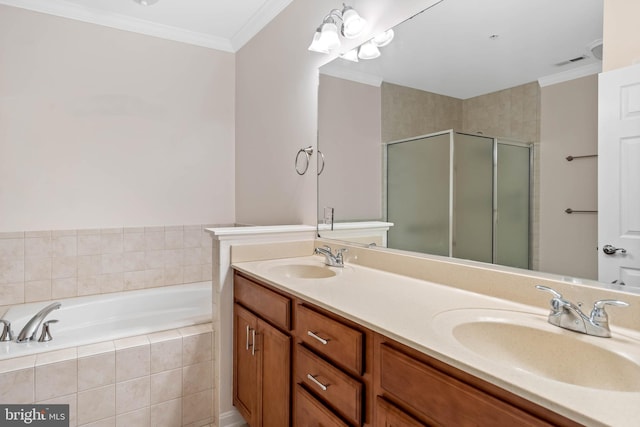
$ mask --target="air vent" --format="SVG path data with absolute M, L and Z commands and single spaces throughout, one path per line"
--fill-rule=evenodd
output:
M 588 58 L 588 56 L 584 55 L 577 57 L 564 61 L 554 64 L 557 66 L 562 66 L 581 61 Z

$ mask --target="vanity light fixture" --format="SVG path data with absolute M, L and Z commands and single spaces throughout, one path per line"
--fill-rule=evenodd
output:
M 370 59 L 375 59 L 381 55 L 379 48 L 386 46 L 393 40 L 394 36 L 393 29 L 389 29 L 373 38 L 362 45 L 340 56 L 342 58 L 350 61 L 357 62 L 361 59 L 365 60 Z
M 337 21 L 342 22 L 340 29 L 340 34 L 344 37 L 350 39 L 356 38 L 362 34 L 367 22 L 351 7 L 343 3 L 343 10 L 335 9 L 331 10 L 323 19 L 322 23 L 317 29 L 315 33 L 311 44 L 309 50 L 322 53 L 327 53 L 340 47 L 341 43 L 338 33 L 338 28 Z

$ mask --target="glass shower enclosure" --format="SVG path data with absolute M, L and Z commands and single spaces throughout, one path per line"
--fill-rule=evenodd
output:
M 480 135 L 467 134 L 451 130 L 385 144 L 385 206 L 387 221 L 395 223 L 388 233 L 388 247 L 524 268 L 530 268 L 530 226 L 532 145 Z

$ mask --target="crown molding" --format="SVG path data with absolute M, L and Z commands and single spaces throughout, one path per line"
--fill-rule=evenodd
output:
M 264 27 L 287 7 L 293 0 L 267 0 L 260 8 L 238 32 L 231 38 L 231 45 L 236 52 L 241 48 L 252 38 L 261 31 Z
M 90 23 L 151 36 L 227 52 L 235 52 L 230 40 L 223 38 L 148 21 L 100 10 L 85 7 L 63 0 L 54 1 L 46 0 L 0 0 L 0 4 L 6 5 Z
M 595 74 L 602 73 L 602 62 L 599 61 L 594 63 L 562 72 L 555 74 L 539 78 L 538 82 L 541 87 L 544 87 L 560 83 Z

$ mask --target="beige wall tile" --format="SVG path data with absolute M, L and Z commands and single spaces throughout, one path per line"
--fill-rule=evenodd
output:
M 25 295 L 24 282 L 18 283 L 12 283 L 0 284 L 0 305 L 6 305 L 21 304 L 25 302 Z
M 199 264 L 200 265 L 191 265 L 183 267 L 183 283 L 189 283 L 198 282 L 202 281 L 202 274 L 203 266 Z
M 145 286 L 146 288 L 162 286 L 164 285 L 164 267 L 159 269 L 149 269 L 145 270 Z
M 143 408 L 150 405 L 150 376 L 144 376 L 144 377 L 117 383 L 116 386 L 116 413 L 117 415 Z
M 132 271 L 142 271 L 146 269 L 145 255 L 145 251 L 140 251 L 136 252 L 125 252 L 123 258 L 123 271 L 127 272 Z
M 166 371 L 151 375 L 150 380 L 150 401 L 152 405 L 155 404 L 174 399 L 179 398 L 183 395 L 182 390 L 183 389 L 182 368 Z
M 187 395 L 192 394 L 213 388 L 213 364 L 211 360 L 184 367 L 182 377 L 183 383 L 183 395 Z
M 46 400 L 35 402 L 38 404 L 64 404 L 69 405 L 69 420 L 68 427 L 73 427 L 77 426 L 77 395 L 78 394 L 74 393 L 66 396 L 62 396 Z
M 145 248 L 147 251 L 162 250 L 164 249 L 164 228 L 153 227 L 151 228 L 145 228 Z
M 52 258 L 48 257 L 40 257 L 36 258 L 32 257 L 26 257 L 25 262 L 24 281 L 49 280 L 52 278 Z
M 62 256 L 60 257 L 53 257 L 52 262 L 51 269 L 52 267 L 51 277 L 55 279 L 58 278 L 64 278 L 77 277 L 77 256 Z
M 122 272 L 124 271 L 124 257 L 122 252 L 118 253 L 109 253 L 101 255 L 101 274 L 108 274 Z
M 150 372 L 150 347 L 147 343 L 147 345 L 128 348 L 124 349 L 120 349 L 116 351 L 116 380 L 119 382 L 148 375 Z
M 77 413 L 78 421 L 78 425 L 82 425 L 115 416 L 115 385 L 110 385 L 105 387 L 90 390 L 78 393 Z
M 98 285 L 100 289 L 100 293 L 104 293 L 119 292 L 124 290 L 124 275 L 121 271 L 120 273 L 116 273 L 102 274 L 97 276 Z
M 114 254 L 123 252 L 123 234 L 121 229 L 116 229 L 117 231 L 110 233 L 102 233 L 100 237 L 101 253 L 104 254 Z
M 164 260 L 164 267 L 178 267 L 184 265 L 183 259 L 184 257 L 184 249 L 166 249 L 163 256 Z
M 101 238 L 100 234 L 95 232 L 95 230 L 90 230 L 95 234 L 78 234 L 77 239 L 77 252 L 78 256 L 85 255 L 99 255 L 102 253 L 101 248 Z
M 212 405 L 213 401 L 213 391 L 212 389 L 183 397 L 183 424 L 188 424 L 203 420 L 210 420 L 213 415 L 213 409 Z
M 100 286 L 97 276 L 83 277 L 82 276 L 78 278 L 78 294 L 79 296 L 100 294 Z
M 110 352 L 87 357 L 78 358 L 78 391 L 83 391 L 94 388 L 107 386 L 115 383 L 115 351 Z
M 154 427 L 174 427 L 182 425 L 182 399 L 180 398 L 151 406 L 151 425 Z
M 79 424 L 79 427 L 114 427 L 116 426 L 116 418 L 114 417 L 110 417 L 98 421 L 86 424 L 81 425 L 81 426 Z
M 182 337 L 178 337 L 167 341 L 157 342 L 151 344 L 151 365 L 150 373 L 156 373 L 167 370 L 182 367 L 182 347 L 183 349 Z
M 146 287 L 146 271 L 130 271 L 124 273 L 124 290 L 131 290 L 142 289 Z
M 145 251 L 145 240 L 144 229 L 141 231 L 129 232 L 125 229 L 123 237 L 123 248 L 124 252 L 130 252 Z
M 41 280 L 35 281 L 25 282 L 25 302 L 34 302 L 51 300 L 52 296 L 52 284 L 51 279 L 47 280 Z
M 113 341 L 108 341 L 99 343 L 81 346 L 77 348 L 77 354 L 78 358 L 88 357 L 116 351 Z
M 184 247 L 184 231 L 182 226 L 177 227 L 165 227 L 165 249 L 180 249 Z
M 88 277 L 95 276 L 101 273 L 101 262 L 102 260 L 100 255 L 84 255 L 77 257 L 77 271 L 78 277 Z
M 183 337 L 183 365 L 186 366 L 212 359 L 212 333 L 205 333 L 196 335 L 188 336 Z
M 56 299 L 74 297 L 78 296 L 78 292 L 77 277 L 68 277 L 70 278 L 54 279 L 52 281 L 52 299 Z
M 71 235 L 54 235 L 52 238 L 52 257 L 64 257 L 77 256 L 77 238 L 75 230 L 70 231 Z
M 51 232 L 43 232 L 44 234 L 39 237 L 28 237 L 27 233 L 24 235 L 28 238 L 25 239 L 25 257 L 50 257 L 52 254 L 52 249 Z
M 71 360 L 63 362 L 55 363 L 35 367 L 35 398 L 37 401 L 44 400 L 71 394 L 77 392 L 77 379 L 78 369 L 76 360 Z
M 33 367 L 28 369 L 23 369 L 0 374 L 0 402 L 17 404 L 22 403 L 30 403 L 34 402 L 35 396 L 35 375 Z
M 141 409 L 127 413 L 116 416 L 116 427 L 147 427 L 151 426 L 150 421 L 150 407 L 146 407 Z
M 175 285 L 183 283 L 183 278 L 184 276 L 183 271 L 183 267 L 164 267 L 164 285 Z
M 25 249 L 25 243 L 24 238 L 0 238 L 0 259 L 9 258 L 20 258 L 24 257 Z
M 145 265 L 146 269 L 158 269 L 164 267 L 164 250 L 147 250 L 145 253 Z
M 202 227 L 199 225 L 192 225 L 194 226 L 184 225 L 184 239 L 183 243 L 184 248 L 190 248 L 201 247 L 202 237 Z

